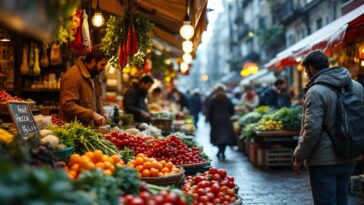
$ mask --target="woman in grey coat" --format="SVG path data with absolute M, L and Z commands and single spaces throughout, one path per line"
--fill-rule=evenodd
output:
M 219 152 L 218 150 L 217 157 L 220 158 L 225 159 L 225 150 L 227 145 L 235 145 L 236 143 L 235 133 L 233 128 L 233 124 L 230 118 L 234 113 L 234 109 L 233 105 L 227 95 L 223 86 L 218 86 L 211 97 L 208 108 L 206 116 L 211 126 L 210 140 L 213 145 L 218 146 Z

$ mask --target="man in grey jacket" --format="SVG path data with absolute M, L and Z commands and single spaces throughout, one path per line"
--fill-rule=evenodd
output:
M 315 50 L 307 55 L 301 63 L 305 68 L 305 72 L 310 80 L 305 89 L 304 115 L 302 121 L 302 128 L 299 143 L 294 152 L 295 161 L 294 165 L 294 169 L 298 174 L 303 160 L 308 167 L 313 198 L 315 205 L 321 204 L 330 205 L 348 205 L 347 199 L 349 180 L 354 168 L 355 163 L 355 159 L 349 159 L 338 156 L 335 152 L 328 134 L 333 135 L 335 130 L 337 94 L 334 91 L 322 84 L 327 84 L 338 89 L 348 86 L 352 82 L 354 94 L 363 100 L 363 87 L 358 83 L 352 80 L 348 70 L 340 67 L 329 68 L 329 63 L 325 53 L 319 50 Z

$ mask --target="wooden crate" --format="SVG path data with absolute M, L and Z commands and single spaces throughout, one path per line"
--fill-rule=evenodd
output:
M 241 136 L 238 136 L 237 139 L 237 144 L 240 152 L 244 153 L 245 151 L 245 141 L 242 137 L 241 139 Z
M 257 155 L 258 143 L 256 142 L 249 142 L 249 159 L 252 163 L 257 164 Z
M 248 140 L 244 140 L 245 148 L 243 153 L 248 156 L 249 156 L 249 141 Z
M 264 167 L 268 168 L 269 167 L 290 167 L 292 164 L 293 159 L 292 154 L 293 150 L 289 148 L 280 148 L 276 149 L 265 149 L 265 162 Z

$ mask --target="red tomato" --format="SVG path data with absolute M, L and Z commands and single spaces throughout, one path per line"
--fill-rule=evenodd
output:
M 211 187 L 211 191 L 214 193 L 218 193 L 220 190 L 220 186 L 216 183 L 214 183 Z
M 218 172 L 217 168 L 213 167 L 212 166 L 209 170 L 209 174 L 213 175 L 218 173 Z
M 222 169 L 220 169 L 219 168 L 218 173 L 223 180 L 227 175 L 227 174 L 226 170 Z

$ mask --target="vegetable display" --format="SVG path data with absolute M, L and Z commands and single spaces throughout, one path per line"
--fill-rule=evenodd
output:
M 123 166 L 124 164 L 123 162 L 118 155 L 116 155 L 108 156 L 104 154 L 100 150 L 96 150 L 93 152 L 88 152 L 83 155 L 75 154 L 71 155 L 67 166 L 64 167 L 64 168 L 68 175 L 70 179 L 74 179 L 78 178 L 78 177 L 83 170 L 90 170 L 98 168 L 102 170 L 103 174 L 107 175 L 111 175 L 113 174 L 115 170 L 115 166 Z
M 296 108 L 284 108 L 280 109 L 273 113 L 272 114 L 272 119 L 282 122 L 284 131 L 285 130 L 292 130 L 297 131 L 295 130 L 300 130 L 301 126 L 302 110 L 302 109 L 298 107 Z
M 130 135 L 126 133 L 119 133 L 114 132 L 105 135 L 105 138 L 109 140 L 113 143 L 120 149 L 127 147 L 133 149 L 135 155 L 141 153 L 146 154 L 146 156 L 155 158 L 160 161 L 161 160 L 165 160 L 172 163 L 176 165 L 188 164 L 192 164 L 197 163 L 206 162 L 207 156 L 203 154 L 202 150 L 198 147 L 193 147 L 189 148 L 180 138 L 174 135 L 161 139 L 156 139 L 152 137 L 143 137 Z
M 120 200 L 120 201 L 119 205 L 140 205 L 163 204 L 167 205 L 171 204 L 176 205 L 186 205 L 188 204 L 186 200 L 180 195 L 175 193 L 168 190 L 163 190 L 154 195 L 148 191 L 144 191 L 140 192 L 137 196 L 129 195 L 123 196 Z
M 24 101 L 24 100 L 15 96 L 12 96 L 7 92 L 3 90 L 0 90 L 0 102 L 18 101 Z
M 75 152 L 78 153 L 83 154 L 89 151 L 100 150 L 105 154 L 109 156 L 116 155 L 120 154 L 118 150 L 114 144 L 104 138 L 103 135 L 94 131 L 90 128 L 84 127 L 81 123 L 77 122 L 73 122 L 60 127 L 55 126 L 49 127 L 53 132 L 59 139 L 61 143 L 67 146 L 75 146 Z
M 227 172 L 223 169 L 219 169 L 213 167 L 208 170 L 202 174 L 193 176 L 188 176 L 185 183 L 182 188 L 182 189 L 187 195 L 192 196 L 194 200 L 192 204 L 207 204 L 211 203 L 216 204 L 229 204 L 233 203 L 237 200 L 234 189 L 235 185 L 234 181 L 234 177 L 230 176 L 227 176 Z
M 243 116 L 239 119 L 239 122 L 241 126 L 245 126 L 245 125 L 258 122 L 262 117 L 262 114 L 261 114 L 257 112 L 252 112 L 250 113 L 249 113 Z
M 140 174 L 143 177 L 159 177 L 171 175 L 180 173 L 180 169 L 178 168 L 170 162 L 167 162 L 163 160 L 161 161 L 157 161 L 156 159 L 147 157 L 143 154 L 139 153 L 133 161 L 127 163 L 127 165 L 132 167 L 136 169 Z
M 251 139 L 255 137 L 255 131 L 257 130 L 258 124 L 256 123 L 251 123 L 253 124 L 249 124 L 244 127 L 244 129 L 242 129 L 241 136 L 244 139 Z
M 283 129 L 283 125 L 282 122 L 274 119 L 269 115 L 265 115 L 258 123 L 257 130 L 281 130 Z

